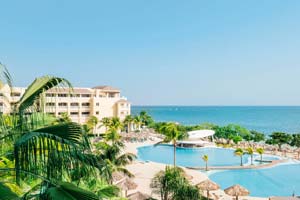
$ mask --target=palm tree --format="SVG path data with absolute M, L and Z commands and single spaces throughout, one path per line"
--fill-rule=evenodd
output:
M 45 199 L 74 199 L 84 199 L 95 200 L 100 198 L 95 194 L 77 187 L 71 183 L 61 182 L 64 180 L 71 180 L 68 172 L 81 168 L 86 169 L 87 175 L 96 169 L 102 169 L 104 163 L 93 155 L 91 153 L 89 142 L 85 134 L 83 133 L 80 125 L 75 123 L 66 122 L 55 125 L 51 125 L 45 118 L 44 113 L 38 113 L 42 102 L 41 98 L 48 89 L 64 86 L 72 87 L 67 80 L 57 77 L 44 76 L 34 80 L 34 81 L 27 89 L 22 97 L 15 105 L 15 109 L 12 115 L 12 122 L 8 128 L 3 122 L 0 129 L 10 131 L 0 131 L 0 140 L 9 139 L 12 145 L 6 154 L 12 154 L 14 166 L 7 168 L 1 168 L 2 174 L 4 170 L 8 173 L 14 172 L 13 176 L 18 186 L 22 180 L 28 180 L 37 179 L 42 180 L 39 187 L 34 188 L 42 188 L 39 194 Z M 2 199 L 3 192 L 0 192 L 0 199 Z M 35 191 L 34 196 L 38 197 Z M 8 152 L 11 148 L 12 152 Z
M 257 152 L 260 156 L 260 161 L 262 164 L 262 156 L 264 152 L 264 149 L 262 148 L 257 148 L 256 150 Z
M 171 167 L 167 166 L 164 171 L 160 171 L 155 175 L 151 181 L 150 186 L 152 190 L 152 192 L 158 195 L 160 195 L 160 199 L 163 200 L 197 200 L 202 199 L 199 190 L 196 186 L 191 185 L 187 179 L 186 180 L 184 172 L 181 168 L 175 167 Z
M 119 117 L 112 117 L 111 120 L 111 122 L 109 126 L 110 130 L 112 128 L 118 131 L 119 131 L 123 128 L 123 124 L 120 119 Z
M 145 111 L 141 111 L 139 115 L 141 119 L 143 125 L 148 126 L 152 121 L 153 123 L 153 120 L 151 116 Z
M 115 143 L 120 141 L 121 137 L 120 135 L 115 128 L 109 128 L 104 137 L 106 142 L 108 142 Z
M 106 142 L 101 142 L 97 144 L 96 145 L 96 152 L 95 152 L 99 158 L 105 162 L 105 164 L 101 170 L 101 174 L 105 179 L 107 182 L 111 184 L 113 180 L 112 176 L 113 172 L 121 172 L 129 177 L 133 177 L 133 176 L 125 167 L 125 165 L 130 164 L 136 157 L 134 154 L 130 153 L 122 153 L 122 149 L 124 148 L 124 144 L 119 142 L 115 142 L 111 144 L 105 143 Z
M 141 117 L 137 115 L 138 116 L 135 116 L 133 121 L 135 125 L 136 128 L 137 126 L 137 130 L 140 131 L 141 129 L 142 121 Z
M 93 130 L 93 133 L 96 133 L 96 127 L 98 123 L 99 120 L 98 119 L 96 116 L 90 116 L 87 122 L 87 124 L 88 128 Z
M 135 119 L 131 116 L 133 115 L 127 115 L 125 118 L 123 123 L 126 124 L 127 124 L 127 132 L 130 132 L 131 130 L 131 126 L 134 120 Z
M 206 171 L 208 171 L 208 162 L 209 158 L 208 155 L 204 155 L 202 158 L 203 160 L 206 164 Z
M 248 147 L 246 150 L 246 153 L 251 156 L 251 165 L 253 165 L 253 161 L 254 149 L 252 147 Z
M 103 124 L 101 125 L 105 127 L 105 133 L 109 127 L 111 123 L 111 118 L 107 117 L 105 117 L 101 119 L 103 120 L 99 121 Z
M 243 166 L 243 157 L 244 153 L 243 149 L 239 148 L 237 148 L 234 152 L 235 155 L 240 157 L 241 161 L 241 164 L 239 165 Z
M 165 137 L 163 141 L 161 141 L 165 143 L 172 142 L 174 149 L 173 151 L 174 155 L 174 168 L 176 165 L 176 152 L 177 140 L 182 139 L 184 137 L 184 133 L 180 131 L 179 132 L 179 128 L 177 124 L 173 123 L 170 122 L 161 127 L 160 132 L 165 135 Z
M 67 112 L 63 112 L 56 120 L 53 124 L 64 123 L 71 122 L 72 121 L 70 117 Z

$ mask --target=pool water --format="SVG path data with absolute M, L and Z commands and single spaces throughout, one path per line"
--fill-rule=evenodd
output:
M 239 184 L 246 188 L 250 191 L 251 196 L 265 197 L 274 196 L 291 196 L 294 192 L 296 195 L 300 195 L 300 174 L 299 176 L 300 168 L 300 164 L 290 164 L 286 165 L 279 165 L 271 168 L 261 169 L 230 170 L 223 171 L 214 173 L 208 176 L 210 179 L 214 181 L 220 185 L 222 189 L 229 187 L 235 184 Z
M 232 149 L 217 148 L 213 147 L 207 148 L 176 148 L 176 164 L 180 166 L 189 167 L 194 167 L 205 166 L 205 162 L 202 159 L 203 155 L 208 155 L 209 159 L 208 164 L 210 166 L 225 166 L 240 165 L 240 157 L 234 155 L 234 150 Z M 159 145 L 155 146 L 151 145 L 150 146 L 146 146 L 138 148 L 138 159 L 146 161 L 150 161 L 167 164 L 173 164 L 173 146 L 169 145 Z M 243 163 L 247 163 L 249 160 L 249 156 L 244 154 L 243 159 Z

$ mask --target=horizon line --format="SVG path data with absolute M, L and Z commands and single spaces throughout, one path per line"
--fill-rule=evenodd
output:
M 182 107 L 300 107 L 300 104 L 298 105 L 265 105 L 262 104 L 262 105 L 229 105 L 195 105 L 177 104 L 168 104 L 170 105 L 162 104 L 143 104 L 132 104 L 132 106 L 141 107 L 150 107 L 154 106 L 159 107 L 168 106 L 173 107 L 177 106 Z

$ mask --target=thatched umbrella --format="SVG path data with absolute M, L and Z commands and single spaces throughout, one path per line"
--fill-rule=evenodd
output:
M 300 157 L 300 148 L 297 148 L 296 150 L 297 154 L 297 158 L 299 161 Z
M 219 185 L 212 181 L 208 179 L 206 180 L 201 182 L 196 185 L 199 189 L 204 190 L 208 191 L 207 192 L 207 198 L 209 198 L 209 192 L 211 191 L 218 190 L 220 188 Z
M 146 200 L 152 197 L 148 195 L 140 192 L 138 192 L 140 191 L 136 192 L 127 196 L 127 199 L 132 200 Z
M 231 196 L 235 196 L 236 198 L 236 200 L 238 200 L 238 197 L 241 196 L 247 196 L 251 193 L 248 190 L 239 185 L 236 185 L 232 186 L 224 190 L 226 194 L 230 195 Z
M 184 173 L 184 177 L 189 181 L 191 181 L 193 178 L 194 177 L 186 173 Z
M 138 186 L 137 184 L 130 179 L 128 178 L 126 178 L 120 182 L 116 184 L 118 187 L 124 191 L 125 191 L 125 195 L 127 196 L 127 191 L 129 190 L 133 190 L 137 188 Z
M 127 177 L 127 176 L 122 173 L 118 172 L 113 172 L 112 174 L 112 178 L 113 182 L 118 182 Z

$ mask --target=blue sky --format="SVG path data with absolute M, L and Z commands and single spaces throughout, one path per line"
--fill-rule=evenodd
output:
M 18 1 L 1 1 L 0 20 L 0 61 L 8 67 L 14 78 L 15 85 L 26 86 L 36 77 L 47 74 L 65 77 L 75 85 L 89 87 L 106 84 L 121 88 L 124 95 L 128 97 L 133 104 L 162 105 L 300 105 L 300 0 L 253 0 L 249 1 L 231 0 L 211 0 L 207 1 L 195 0 L 184 1 L 180 0 L 162 0 L 76 1 L 72 0 L 44 1 Z

